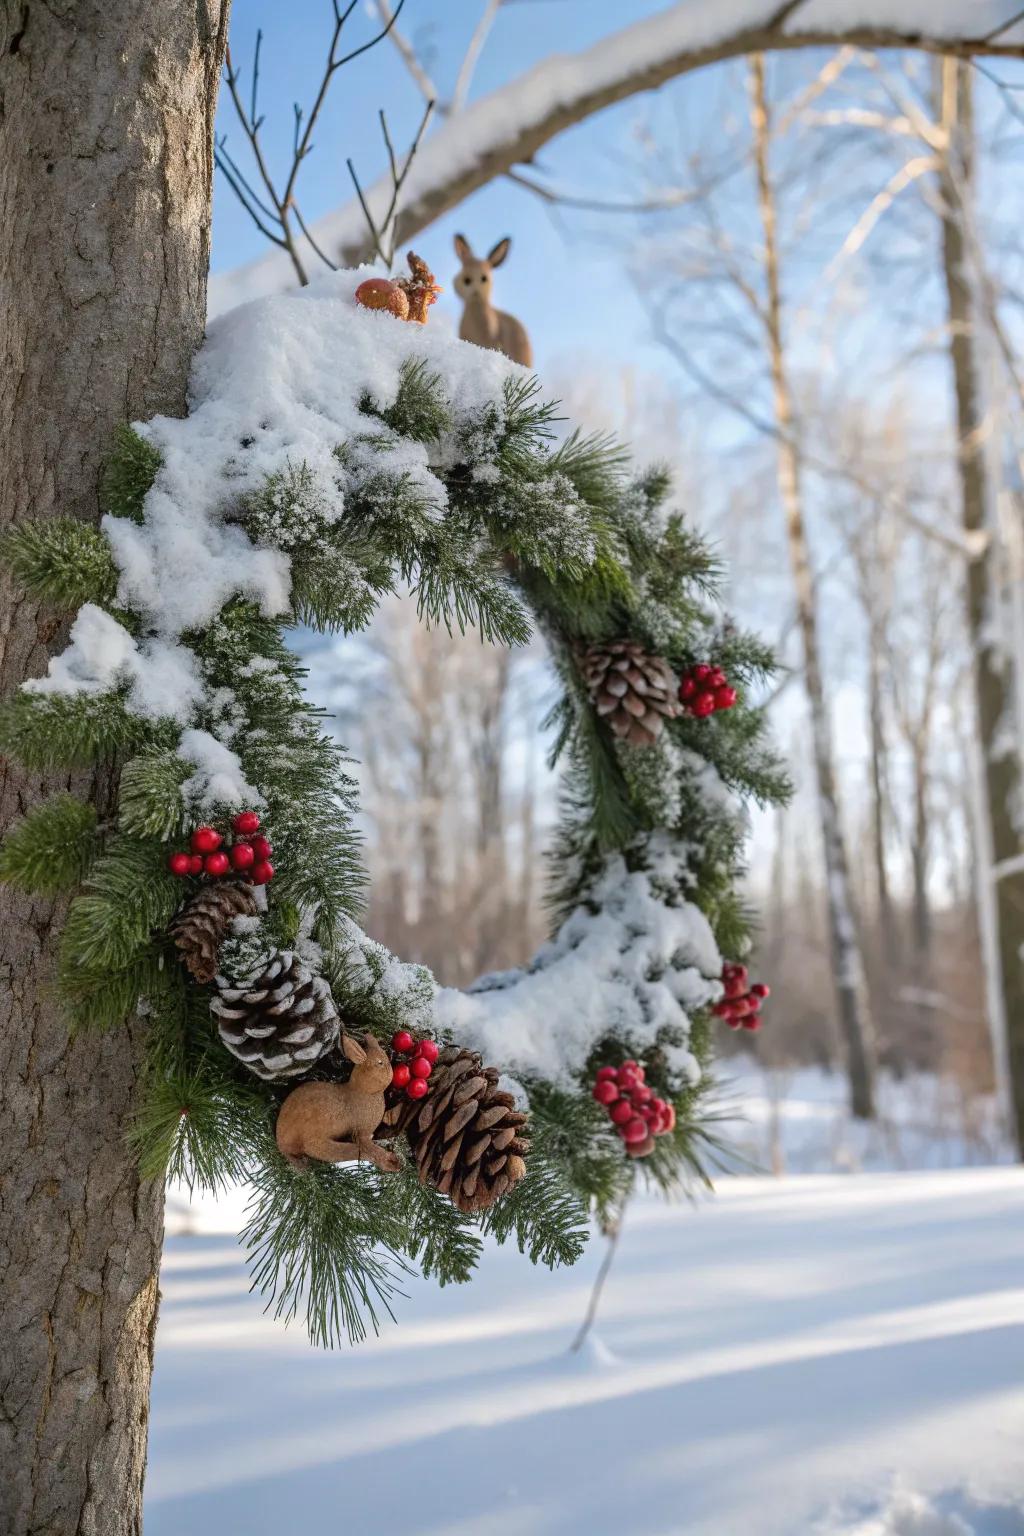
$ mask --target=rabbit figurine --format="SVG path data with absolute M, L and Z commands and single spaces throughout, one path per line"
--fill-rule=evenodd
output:
M 280 1151 L 295 1168 L 304 1169 L 309 1158 L 326 1162 L 368 1160 L 384 1171 L 397 1171 L 402 1165 L 398 1155 L 375 1144 L 373 1137 L 385 1114 L 385 1091 L 393 1079 L 389 1054 L 371 1033 L 365 1036 L 362 1044 L 343 1031 L 341 1041 L 343 1052 L 354 1068 L 347 1083 L 319 1081 L 300 1084 L 285 1098 L 277 1118 L 276 1139 Z
M 501 239 L 482 260 L 476 257 L 462 234 L 455 234 L 453 247 L 462 264 L 453 284 L 464 305 L 459 331 L 460 338 L 485 348 L 502 352 L 513 361 L 527 367 L 532 366 L 532 349 L 526 329 L 518 320 L 492 306 L 492 271 L 504 262 L 510 249 L 510 237 Z

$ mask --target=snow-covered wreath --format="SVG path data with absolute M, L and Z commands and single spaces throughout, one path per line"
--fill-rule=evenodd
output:
M 145 1015 L 149 1070 L 135 1134 L 144 1171 L 210 1187 L 245 1179 L 253 1190 L 245 1241 L 258 1282 L 288 1316 L 305 1302 L 314 1339 L 359 1336 L 412 1263 L 444 1281 L 468 1279 L 487 1230 L 551 1265 L 579 1255 L 590 1209 L 615 1208 L 639 1173 L 666 1188 L 704 1167 L 713 1014 L 758 1006 L 723 981 L 723 958 L 744 953 L 748 919 L 738 895 L 746 796 L 770 801 L 786 788 L 746 694 L 771 665 L 764 648 L 727 622 L 715 604 L 716 561 L 680 516 L 666 510 L 669 480 L 659 469 L 635 477 L 608 442 L 558 434 L 535 380 L 502 357 L 354 301 L 360 274 L 340 273 L 312 287 L 241 307 L 216 323 L 193 366 L 190 415 L 125 427 L 109 460 L 99 529 L 68 519 L 18 525 L 3 552 L 22 588 L 75 616 L 67 648 L 2 707 L 0 747 L 34 771 L 116 762 L 119 793 L 109 818 L 67 794 L 47 800 L 9 834 L 0 853 L 0 877 L 34 891 L 75 890 L 63 936 L 59 988 L 73 1027 L 116 1028 L 135 1010 Z M 366 627 L 382 594 L 410 589 L 428 623 L 476 627 L 484 640 L 515 646 L 539 624 L 561 681 L 552 751 L 564 764 L 560 833 L 550 857 L 553 937 L 529 964 L 456 992 L 390 954 L 357 927 L 363 880 L 344 755 L 302 687 L 302 668 L 284 636 L 298 625 L 345 632 Z

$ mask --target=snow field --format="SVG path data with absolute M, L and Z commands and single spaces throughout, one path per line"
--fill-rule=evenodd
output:
M 352 1351 L 327 1354 L 310 1349 L 299 1326 L 287 1330 L 261 1315 L 233 1239 L 234 1213 L 201 1212 L 202 1236 L 171 1236 L 165 1262 L 154 1396 L 146 1527 L 148 1536 L 280 1533 L 319 1524 L 357 1536 L 390 1529 L 405 1536 L 541 1536 L 646 1532 L 692 1536 L 1024 1536 L 1024 1234 L 1024 1173 L 1012 1167 L 909 1174 L 724 1180 L 716 1197 L 695 1207 L 644 1201 L 631 1210 L 590 1348 L 568 1354 L 604 1247 L 597 1238 L 578 1268 L 549 1275 L 510 1251 L 490 1250 L 472 1287 L 441 1290 L 412 1281 L 396 1327 Z

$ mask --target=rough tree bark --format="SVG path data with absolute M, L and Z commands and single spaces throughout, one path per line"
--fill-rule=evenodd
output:
M 778 442 L 778 483 L 786 521 L 787 537 L 804 658 L 804 673 L 810 716 L 824 859 L 833 975 L 846 1054 L 852 1114 L 863 1119 L 874 1117 L 875 1039 L 854 910 L 820 656 L 816 601 L 804 516 L 799 459 L 795 441 L 795 410 L 785 362 L 774 189 L 769 168 L 770 121 L 763 54 L 751 58 L 751 110 L 759 203 L 764 239 L 763 254 L 767 297 L 766 324 Z
M 1012 1112 L 1019 1149 L 1024 1153 L 1024 922 L 1024 867 L 1020 866 L 1021 838 L 1014 819 L 1022 788 L 1019 743 L 1015 722 L 1014 661 L 1003 654 L 998 616 L 1000 597 L 999 544 L 991 541 L 968 561 L 966 595 L 982 773 L 980 786 L 987 825 L 988 858 L 980 848 L 980 879 L 995 882 L 994 914 L 998 940 L 998 997 L 989 1001 L 1005 1021 L 1006 1049 Z M 969 71 L 952 58 L 941 61 L 941 122 L 948 136 L 940 170 L 942 202 L 941 237 L 959 447 L 958 459 L 963 527 L 969 535 L 994 528 L 985 454 L 986 413 L 980 378 L 975 308 L 971 288 L 971 265 L 964 228 L 965 210 L 969 215 L 973 175 L 972 89 Z
M 0 524 L 58 513 L 96 518 L 98 467 L 117 423 L 157 412 L 183 413 L 188 363 L 203 330 L 208 259 L 213 116 L 229 0 L 60 0 L 7 2 L 0 12 L 0 378 Z M 49 990 L 63 905 L 0 892 L 0 1432 L 0 1530 L 26 1536 L 125 1536 L 139 1531 L 163 1208 L 162 1187 L 141 1184 L 124 1141 L 139 1073 L 139 1032 L 131 1027 L 73 1041 Z M 65 631 L 59 619 L 4 589 L 0 594 L 0 691 L 40 672 Z M 56 787 L 0 759 L 0 829 Z M 102 804 L 112 786 L 109 772 L 75 783 Z

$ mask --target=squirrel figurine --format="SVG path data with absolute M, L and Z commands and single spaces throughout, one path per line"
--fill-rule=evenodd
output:
M 298 1170 L 306 1170 L 309 1159 L 335 1163 L 357 1160 L 370 1161 L 383 1171 L 396 1172 L 402 1165 L 398 1155 L 377 1145 L 372 1138 L 385 1116 L 385 1091 L 392 1081 L 392 1065 L 388 1053 L 372 1034 L 365 1034 L 362 1043 L 343 1031 L 341 1039 L 342 1051 L 354 1068 L 346 1083 L 320 1081 L 301 1084 L 290 1093 L 281 1105 L 276 1126 L 276 1141 L 283 1156 Z

